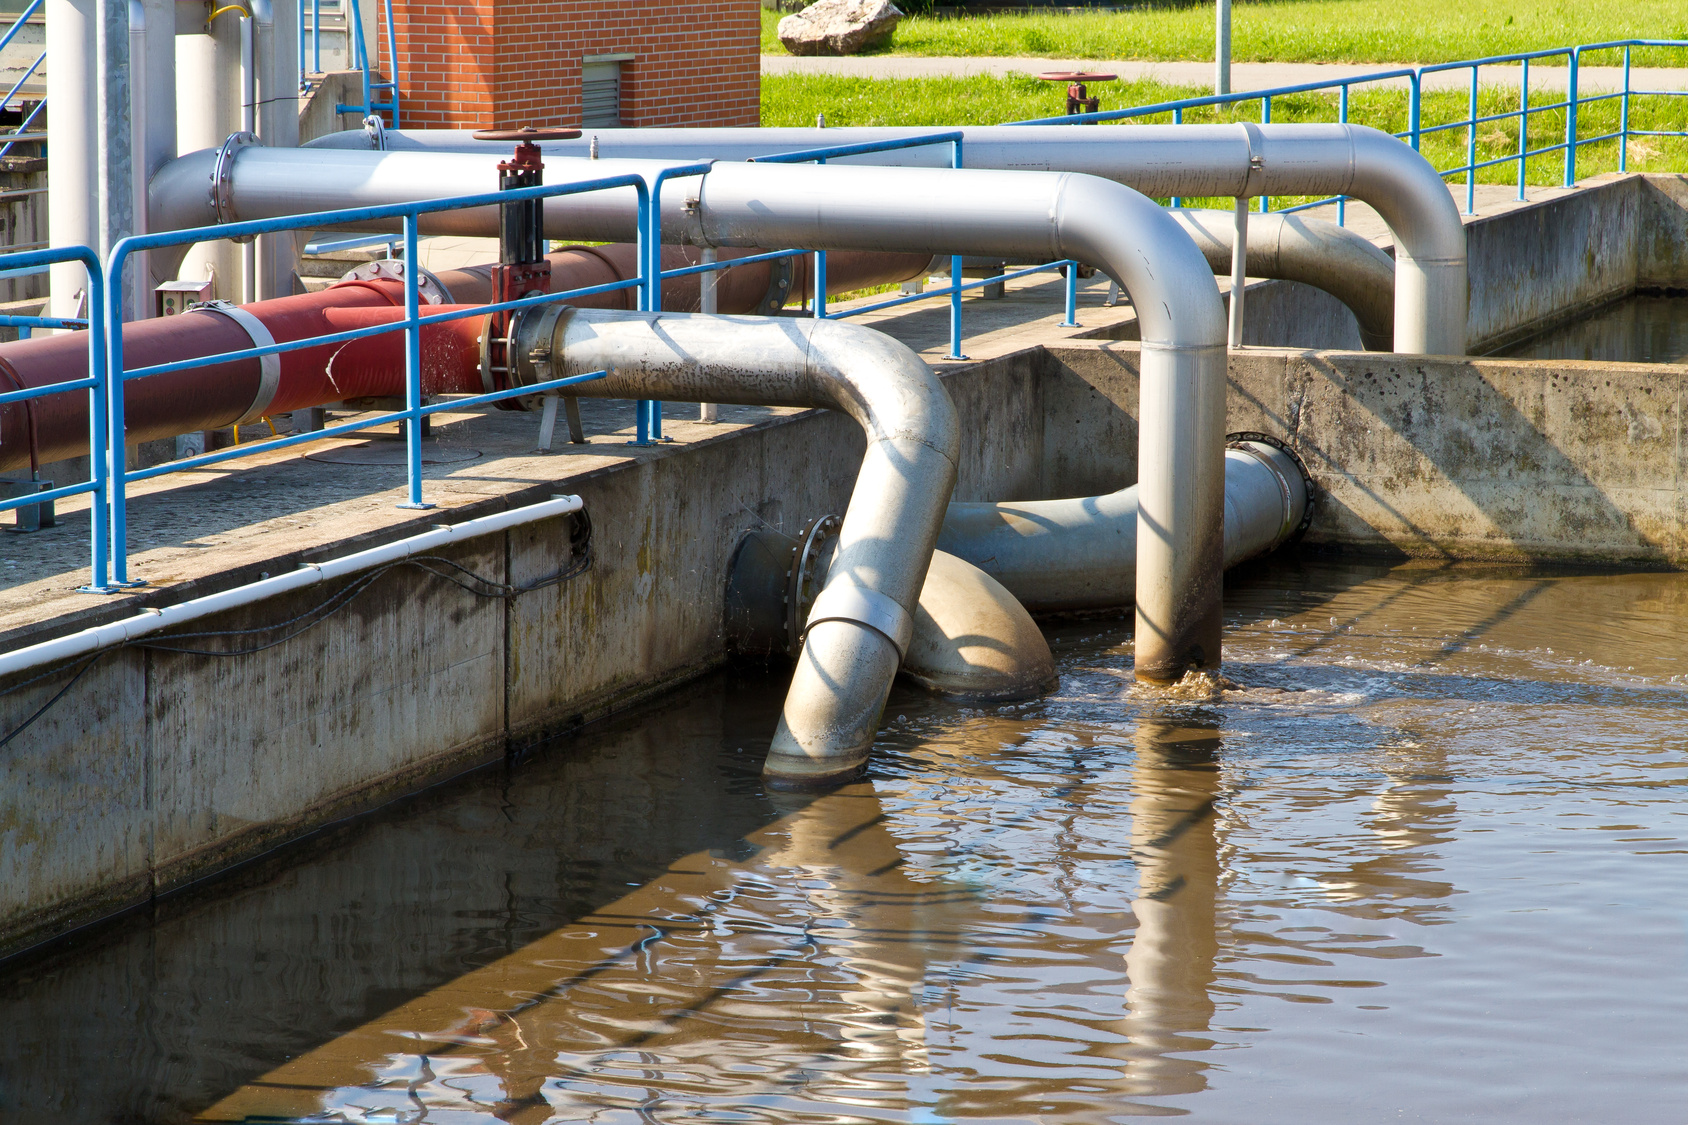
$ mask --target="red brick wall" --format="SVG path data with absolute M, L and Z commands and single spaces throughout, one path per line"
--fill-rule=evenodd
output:
M 394 0 L 402 121 L 405 127 L 479 128 L 579 124 L 582 56 L 632 54 L 634 59 L 622 64 L 622 121 L 629 126 L 684 125 L 746 126 L 759 124 L 759 0 L 407 0 Z M 390 72 L 384 42 L 380 69 Z

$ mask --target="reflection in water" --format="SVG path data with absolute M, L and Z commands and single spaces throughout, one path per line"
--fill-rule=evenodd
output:
M 777 676 L 726 675 L 500 771 L 466 779 L 325 839 L 317 849 L 0 973 L 0 1119 L 71 1125 L 202 1120 L 479 1123 L 512 1122 L 1001 1122 L 1090 1125 L 1177 1114 L 1226 1125 L 1397 1120 L 1678 1124 L 1688 1092 L 1688 939 L 1679 905 L 1688 900 L 1688 651 L 1680 641 L 1688 575 L 1560 576 L 1435 565 L 1339 567 L 1305 561 L 1252 569 L 1228 589 L 1227 691 L 1179 694 L 1136 689 L 1119 621 L 1054 628 L 1062 688 L 1038 703 L 977 711 L 895 692 L 872 779 L 811 800 L 767 795 L 755 773 L 782 696 Z
M 1134 796 L 1130 806 L 1132 853 L 1139 877 L 1138 897 L 1131 906 L 1138 925 L 1126 961 L 1130 982 L 1126 997 L 1129 1014 L 1121 1025 L 1132 1046 L 1129 1089 L 1136 1094 L 1189 1094 L 1205 1088 L 1206 1062 L 1179 1053 L 1207 1050 L 1214 1042 L 1205 1036 L 1216 1009 L 1208 988 L 1213 984 L 1219 944 L 1216 911 L 1219 883 L 1216 803 L 1219 793 L 1219 734 L 1217 721 L 1178 723 L 1144 715 L 1137 721 Z
M 1599 360 L 1644 363 L 1688 363 L 1688 297 L 1638 294 L 1597 309 L 1587 316 L 1507 349 L 1503 354 L 1525 358 Z

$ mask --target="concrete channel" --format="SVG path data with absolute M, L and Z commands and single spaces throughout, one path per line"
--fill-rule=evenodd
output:
M 415 567 L 387 571 L 320 626 L 291 635 L 277 624 L 311 613 L 324 596 L 310 590 L 228 614 L 207 626 L 280 643 L 229 659 L 133 648 L 113 652 L 83 671 L 0 684 L 5 729 L 65 692 L 0 758 L 0 955 L 15 953 L 233 867 L 356 812 L 617 712 L 726 661 L 720 618 L 727 565 L 741 536 L 759 526 L 791 532 L 812 516 L 843 511 L 862 451 L 860 428 L 836 413 L 724 407 L 719 425 L 674 423 L 675 444 L 640 450 L 623 445 L 631 404 L 599 404 L 586 413 L 593 444 L 536 456 L 530 416 L 444 416 L 438 448 L 474 454 L 431 472 L 441 510 L 419 516 L 391 508 L 399 470 L 287 456 L 136 490 L 136 569 L 156 585 L 108 602 L 74 594 L 81 517 L 67 508 L 55 533 L 6 537 L 14 572 L 53 576 L 0 589 L 0 648 L 10 649 L 427 529 L 567 492 L 582 496 L 592 527 L 565 518 L 486 537 L 447 552 L 446 562 L 502 585 L 531 584 L 590 550 L 590 569 L 563 583 L 513 598 L 482 597 Z M 1360 352 L 1353 317 L 1329 295 L 1285 282 L 1250 284 L 1247 347 L 1231 356 L 1228 431 L 1260 431 L 1289 442 L 1313 472 L 1320 498 L 1302 550 L 1675 568 L 1688 559 L 1680 366 L 1408 356 Z M 936 362 L 943 312 L 934 307 L 867 320 L 922 352 L 939 369 L 963 423 L 958 501 L 1096 495 L 1134 481 L 1139 353 L 1130 309 L 1100 307 L 1105 285 L 1087 287 L 1082 330 L 1061 332 L 1037 312 L 1057 283 L 1022 285 L 1001 302 L 970 302 L 973 361 Z M 1612 176 L 1469 224 L 1473 351 L 1494 350 L 1641 289 L 1688 287 L 1688 177 Z

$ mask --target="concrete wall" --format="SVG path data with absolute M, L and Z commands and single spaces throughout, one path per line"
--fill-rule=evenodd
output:
M 1446 558 L 1680 566 L 1688 563 L 1688 493 L 1681 484 L 1688 461 L 1680 422 L 1687 369 L 1682 366 L 1399 357 L 1391 355 L 1258 349 L 1231 358 L 1227 429 L 1263 431 L 1286 439 L 1305 461 L 1321 491 L 1306 541 L 1372 553 Z M 1068 344 L 1049 349 L 1050 378 L 1068 389 L 1049 392 L 1049 399 L 1083 400 L 1084 409 L 1070 411 L 1072 432 L 1063 445 L 1101 451 L 1096 477 L 1131 478 L 1140 352 L 1131 344 Z

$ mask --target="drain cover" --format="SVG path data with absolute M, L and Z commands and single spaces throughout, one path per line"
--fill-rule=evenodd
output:
M 307 459 L 324 463 L 358 465 L 403 465 L 408 461 L 404 442 L 383 440 L 319 451 L 307 455 Z M 482 456 L 480 451 L 464 447 L 442 446 L 436 442 L 424 441 L 421 447 L 421 459 L 424 464 L 448 464 L 470 461 Z

